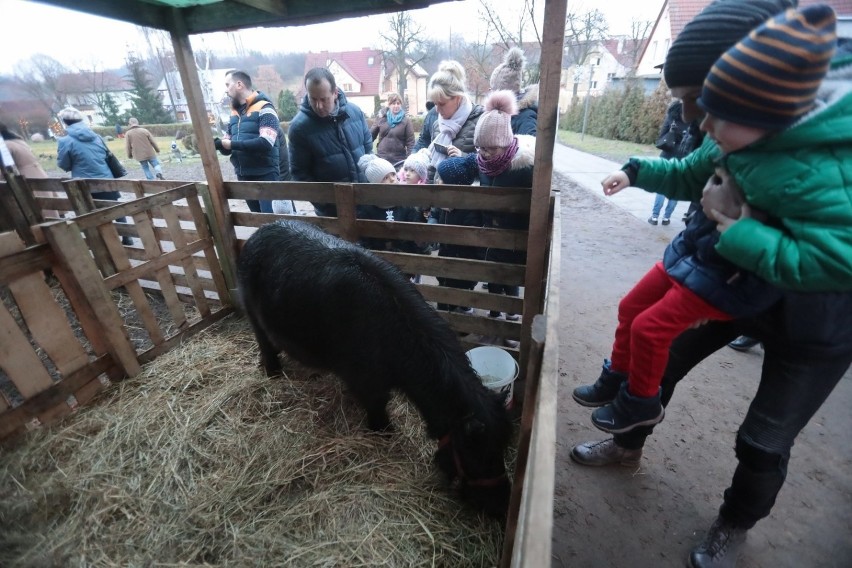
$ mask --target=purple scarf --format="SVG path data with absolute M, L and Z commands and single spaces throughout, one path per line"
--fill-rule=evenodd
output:
M 495 177 L 507 170 L 511 164 L 511 162 L 517 152 L 519 147 L 517 137 L 513 137 L 512 144 L 501 155 L 492 157 L 486 161 L 481 154 L 477 153 L 477 164 L 481 172 L 488 177 Z

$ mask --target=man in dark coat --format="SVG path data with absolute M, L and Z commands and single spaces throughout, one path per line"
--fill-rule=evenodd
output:
M 226 87 L 228 96 L 232 99 L 232 111 L 226 137 L 214 140 L 217 149 L 224 155 L 229 155 L 239 181 L 279 181 L 279 171 L 280 125 L 277 114 L 271 101 L 264 93 L 253 90 L 250 76 L 242 71 L 233 70 L 226 73 Z M 272 213 L 271 200 L 246 200 L 247 204 L 252 212 Z
M 348 102 L 344 94 L 336 85 L 334 77 L 327 68 L 318 67 L 310 70 L 305 77 L 306 94 L 300 107 L 300 111 L 292 121 L 289 128 L 290 156 L 290 170 L 293 181 L 367 183 L 366 178 L 357 165 L 361 156 L 372 152 L 372 137 L 363 113 L 356 105 Z M 327 203 L 313 203 L 317 216 L 337 216 L 336 205 Z

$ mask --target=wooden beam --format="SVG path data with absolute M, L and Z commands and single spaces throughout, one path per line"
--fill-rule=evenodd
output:
M 162 29 L 167 29 L 167 20 L 165 16 L 167 8 L 146 2 L 132 1 L 118 2 L 114 0 L 37 0 L 42 3 L 54 5 L 67 9 L 91 14 L 96 16 L 128 22 L 138 25 Z
M 208 121 L 207 111 L 204 104 L 204 95 L 195 64 L 194 56 L 181 11 L 175 8 L 171 11 L 172 25 L 171 37 L 178 67 L 185 92 L 195 135 L 201 157 L 211 201 L 212 210 L 208 210 L 212 223 L 217 225 L 222 245 L 230 254 L 222 258 L 223 263 L 235 261 L 238 251 L 236 247 L 236 237 L 233 225 L 230 220 L 230 212 L 224 187 L 222 174 Z M 235 274 L 235 266 L 222 267 L 226 273 Z
M 271 14 L 278 16 L 285 17 L 288 15 L 288 11 L 286 2 L 282 0 L 232 0 L 233 2 Z
M 525 292 L 524 327 L 522 335 L 521 358 L 521 369 L 526 369 L 526 356 L 533 316 L 543 312 L 544 286 L 546 282 L 546 252 L 551 230 L 549 217 L 550 209 L 550 192 L 553 169 L 552 159 L 555 142 L 558 113 L 558 101 L 567 5 L 567 0 L 546 0 L 545 6 L 540 75 L 539 105 L 529 230 Z

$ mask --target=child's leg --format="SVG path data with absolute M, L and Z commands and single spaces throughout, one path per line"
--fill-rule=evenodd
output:
M 672 281 L 671 287 L 660 300 L 634 318 L 630 331 L 630 359 L 628 389 L 630 394 L 637 397 L 653 397 L 657 395 L 663 374 L 667 364 L 670 346 L 676 337 L 698 321 L 706 319 L 721 320 L 732 319 L 727 314 L 713 307 L 698 296 L 678 283 Z
M 628 374 L 631 364 L 631 338 L 633 322 L 642 312 L 657 302 L 670 290 L 672 282 L 659 261 L 620 301 L 618 312 L 618 322 L 611 357 L 611 369 L 616 372 Z

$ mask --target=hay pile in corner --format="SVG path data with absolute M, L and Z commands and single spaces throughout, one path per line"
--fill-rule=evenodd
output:
M 426 438 L 419 414 L 398 396 L 391 402 L 391 417 L 399 431 L 389 437 L 369 433 L 364 423 L 365 413 L 343 392 L 339 379 L 291 366 L 285 378 L 267 379 L 257 367 L 257 346 L 246 321 L 228 319 L 147 365 L 140 376 L 108 388 L 99 401 L 58 426 L 28 435 L 18 447 L 0 452 L 0 566 L 140 566 L 180 564 L 214 566 L 493 566 L 499 558 L 502 529 L 499 523 L 469 511 L 447 491 L 430 461 L 435 444 Z

